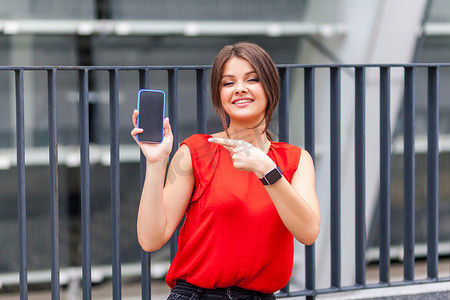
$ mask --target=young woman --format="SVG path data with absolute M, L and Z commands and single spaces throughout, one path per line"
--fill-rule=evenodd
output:
M 169 165 L 165 187 L 166 168 L 173 141 L 169 120 L 164 119 L 164 138 L 161 144 L 138 143 L 147 160 L 146 176 L 139 207 L 137 226 L 139 243 L 145 251 L 155 251 L 166 243 L 185 214 L 185 220 L 179 236 L 177 254 L 171 265 L 165 281 L 173 289 L 169 299 L 204 299 L 235 298 L 274 299 L 273 293 L 285 286 L 291 275 L 293 263 L 293 236 L 302 244 L 310 245 L 317 239 L 320 226 L 320 212 L 315 190 L 315 173 L 312 159 L 307 151 L 286 143 L 274 142 L 268 129 L 272 114 L 279 100 L 279 79 L 276 67 L 267 53 L 260 46 L 250 43 L 243 42 L 226 46 L 218 54 L 212 67 L 211 80 L 212 100 L 225 130 L 211 135 L 197 134 L 184 140 Z M 144 130 L 135 127 L 138 113 L 134 110 L 133 117 L 134 128 L 131 133 L 134 138 Z

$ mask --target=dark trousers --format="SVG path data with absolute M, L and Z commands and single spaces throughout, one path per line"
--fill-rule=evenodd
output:
M 255 291 L 247 290 L 242 288 L 236 287 L 223 288 L 211 289 L 205 289 L 191 284 L 184 281 L 178 280 L 174 288 L 168 298 L 168 300 L 218 300 L 222 299 L 235 300 L 251 299 L 256 300 L 271 300 L 276 299 L 274 294 L 267 294 Z

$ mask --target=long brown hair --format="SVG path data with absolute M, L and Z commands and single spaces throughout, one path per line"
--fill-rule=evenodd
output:
M 265 126 L 264 131 L 270 140 L 273 138 L 268 129 L 272 115 L 279 101 L 280 91 L 280 81 L 277 69 L 273 61 L 264 49 L 254 43 L 244 42 L 240 42 L 233 45 L 228 45 L 222 48 L 216 57 L 213 64 L 211 74 L 211 94 L 213 104 L 222 122 L 223 127 L 228 136 L 227 125 L 227 115 L 221 103 L 220 94 L 221 82 L 225 63 L 232 57 L 242 58 L 248 61 L 254 69 L 264 89 L 267 99 L 267 103 L 264 118 L 261 122 L 265 121 Z

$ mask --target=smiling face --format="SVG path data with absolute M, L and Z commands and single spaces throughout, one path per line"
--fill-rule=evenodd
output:
M 230 118 L 230 126 L 241 124 L 251 127 L 258 125 L 264 119 L 267 103 L 267 96 L 256 72 L 251 64 L 247 60 L 236 57 L 232 57 L 225 63 L 221 80 L 220 93 L 221 104 L 224 110 Z
M 228 136 L 228 127 L 227 120 L 229 116 L 228 112 L 237 113 L 233 117 L 235 122 L 237 117 L 246 115 L 241 113 L 248 112 L 248 110 L 255 108 L 256 104 L 261 104 L 261 102 L 256 103 L 255 99 L 263 99 L 258 96 L 254 99 L 245 99 L 253 95 L 260 94 L 253 88 L 262 86 L 266 103 L 266 107 L 263 118 L 260 118 L 261 123 L 253 124 L 253 128 L 258 125 L 265 124 L 263 130 L 271 140 L 270 134 L 267 131 L 271 118 L 279 100 L 280 88 L 280 83 L 277 69 L 274 63 L 266 51 L 256 44 L 247 42 L 239 42 L 239 43 L 224 46 L 219 52 L 214 61 L 211 71 L 211 92 L 212 102 L 221 120 L 224 129 Z M 252 71 L 256 77 L 249 81 L 242 80 L 237 82 L 239 84 L 247 83 L 244 87 L 249 91 L 241 91 L 241 94 L 247 92 L 249 95 L 242 97 L 241 102 L 232 103 L 226 102 L 226 95 L 230 96 L 230 89 L 237 83 L 232 80 L 238 80 L 238 75 L 253 75 L 248 71 Z M 229 85 L 225 85 L 224 78 L 232 79 Z M 241 68 L 248 70 L 238 74 Z M 240 65 L 232 68 L 232 64 Z M 257 80 L 259 84 L 252 85 Z M 228 105 L 226 111 L 223 105 Z M 224 77 L 222 75 L 234 75 Z M 245 102 L 249 103 L 243 107 Z M 248 108 L 247 111 L 241 108 Z M 240 61 L 246 63 L 236 63 Z M 224 69 L 227 64 L 227 70 Z

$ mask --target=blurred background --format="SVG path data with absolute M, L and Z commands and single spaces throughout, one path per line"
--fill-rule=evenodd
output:
M 0 0 L 0 66 L 138 66 L 209 65 L 223 45 L 245 40 L 257 43 L 267 50 L 276 64 L 343 64 L 450 63 L 450 1 L 442 0 L 393 1 L 323 0 L 190 0 L 39 0 Z M 46 72 L 25 73 L 25 134 L 27 157 L 26 173 L 28 249 L 28 271 L 50 269 L 50 240 L 48 158 L 47 81 Z M 60 72 L 57 77 L 59 166 L 60 252 L 61 268 L 81 265 L 79 156 L 78 91 L 78 72 Z M 93 71 L 89 83 L 90 102 L 92 265 L 107 266 L 111 264 L 109 161 L 109 98 L 108 74 Z M 17 174 L 15 154 L 15 93 L 13 72 L 0 71 L 0 240 L 5 241 L 0 248 L 0 274 L 10 274 L 18 271 L 19 265 L 17 236 Z M 134 267 L 132 274 L 139 274 L 140 249 L 137 243 L 135 224 L 139 195 L 139 152 L 129 134 L 131 127 L 131 112 L 135 108 L 138 83 L 138 74 L 121 72 L 120 76 L 121 210 L 121 245 L 122 263 Z M 319 274 L 327 274 L 329 266 L 329 250 L 326 246 L 329 233 L 329 157 L 329 132 L 328 110 L 328 74 L 318 71 L 316 85 L 316 152 L 317 183 L 325 188 L 318 189 L 323 217 L 322 231 L 317 244 L 318 256 L 324 258 L 317 266 Z M 392 126 L 393 146 L 391 195 L 392 213 L 392 260 L 401 260 L 402 230 L 403 187 L 402 162 L 402 72 L 392 71 Z M 440 205 L 439 253 L 448 259 L 450 251 L 450 100 L 450 71 L 443 68 L 440 74 Z M 426 73 L 418 70 L 416 82 L 416 228 L 417 258 L 426 257 L 426 225 L 426 134 L 427 130 L 426 87 Z M 367 199 L 368 264 L 377 262 L 378 228 L 377 208 L 378 198 L 378 153 L 377 138 L 367 140 Z M 179 99 L 179 142 L 196 131 L 194 73 L 180 73 Z M 293 72 L 291 76 L 290 123 L 290 143 L 304 146 L 302 72 Z M 352 146 L 353 98 L 353 73 L 344 71 L 342 81 L 343 146 Z M 353 213 L 351 173 L 351 156 L 343 152 L 343 212 Z M 348 282 L 353 280 L 353 240 L 347 240 L 345 231 L 354 232 L 352 221 L 342 217 L 344 251 L 343 268 L 349 271 Z M 378 106 L 378 74 L 376 70 L 367 73 L 368 122 L 372 116 L 371 105 Z M 152 256 L 155 266 L 161 267 L 153 276 L 162 277 L 167 267 L 169 255 L 166 247 Z M 167 75 L 165 71 L 151 71 L 149 88 L 167 90 Z M 221 126 L 212 108 L 208 102 L 208 132 L 221 131 Z M 302 278 L 302 250 L 300 246 L 294 277 Z M 367 124 L 367 137 L 377 137 L 377 125 Z M 318 277 L 318 286 L 327 286 L 327 282 Z

